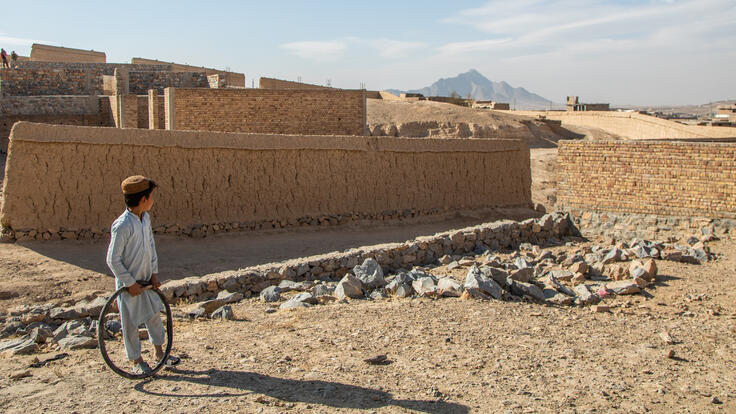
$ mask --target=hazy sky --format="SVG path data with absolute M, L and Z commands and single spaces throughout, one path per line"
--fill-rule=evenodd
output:
M 649 105 L 697 103 L 736 97 L 736 0 L 567 0 L 413 1 L 409 0 L 333 1 L 128 1 L 124 2 L 46 1 L 5 2 L 1 9 L 0 46 L 28 56 L 31 43 L 38 42 L 106 52 L 108 62 L 129 62 L 132 57 L 153 58 L 244 72 L 249 86 L 261 76 L 323 84 L 329 79 L 335 87 L 358 88 L 362 82 L 369 89 L 413 89 L 427 86 L 441 77 L 452 77 L 473 67 L 493 81 L 507 81 L 513 86 L 521 86 L 559 103 L 568 95 L 579 95 L 583 101 Z

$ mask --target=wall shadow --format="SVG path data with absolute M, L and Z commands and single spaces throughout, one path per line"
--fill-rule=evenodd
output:
M 150 395 L 171 398 L 222 398 L 246 395 L 253 393 L 263 394 L 282 401 L 329 406 L 334 408 L 355 409 L 373 409 L 391 406 L 395 406 L 427 413 L 453 413 L 462 414 L 470 412 L 468 407 L 457 403 L 439 400 L 396 400 L 388 392 L 347 384 L 317 380 L 298 380 L 273 377 L 257 373 L 244 371 L 232 371 L 212 369 L 204 371 L 185 370 L 174 368 L 155 378 L 138 383 L 134 388 L 139 392 Z M 202 394 L 180 394 L 150 391 L 145 387 L 156 380 L 162 381 L 185 382 L 195 384 L 233 389 L 235 393 L 225 392 Z

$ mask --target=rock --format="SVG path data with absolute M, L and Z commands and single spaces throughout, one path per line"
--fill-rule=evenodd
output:
M 542 290 L 546 301 L 558 305 L 570 305 L 573 301 L 572 297 L 559 292 L 557 290 L 550 288 L 546 288 Z
M 502 296 L 502 288 L 493 280 L 483 275 L 479 268 L 476 266 L 472 266 L 467 273 L 464 285 L 464 289 L 472 295 L 479 292 L 485 295 L 489 295 L 498 300 L 500 300 Z
M 302 282 L 296 282 L 289 280 L 282 280 L 278 286 L 281 290 L 282 293 L 292 291 L 302 291 L 306 290 L 306 285 Z
M 517 257 L 514 261 L 514 266 L 518 269 L 532 268 L 533 266 L 530 262 L 525 259 L 521 257 Z
M 100 296 L 89 302 L 81 309 L 83 313 L 92 317 L 98 317 L 108 299 L 108 297 Z
M 80 318 L 81 315 L 74 308 L 58 307 L 50 309 L 52 310 L 49 313 L 49 318 L 55 320 L 72 320 Z
M 474 290 L 470 291 L 466 289 L 460 297 L 461 300 L 478 299 L 485 300 L 489 300 L 492 298 L 488 295 L 487 295 L 479 290 Z
M 545 285 L 550 288 L 556 291 L 564 294 L 570 296 L 576 296 L 576 294 L 570 289 L 561 283 L 550 273 L 544 281 Z
M 214 319 L 233 320 L 234 318 L 234 314 L 230 305 L 226 305 L 217 309 L 211 314 L 211 318 Z
M 463 258 L 457 263 L 461 264 L 459 265 L 464 267 L 473 265 L 476 263 L 474 259 L 470 258 Z
M 509 278 L 513 280 L 526 283 L 532 280 L 534 274 L 532 268 L 526 267 L 515 271 L 510 274 Z
M 280 305 L 279 309 L 281 310 L 286 309 L 307 308 L 314 306 L 310 304 L 305 302 L 295 301 L 287 301 Z
M 412 287 L 417 294 L 421 296 L 436 296 L 438 295 L 436 283 L 434 277 L 421 277 L 412 283 Z
M 449 277 L 443 277 L 438 280 L 437 287 L 438 292 L 443 296 L 458 297 L 462 295 L 463 289 L 462 285 L 454 279 Z
M 386 298 L 387 296 L 383 291 L 379 290 L 375 290 L 370 293 L 369 297 L 374 300 L 381 300 Z
M 335 289 L 326 285 L 322 284 L 318 284 L 314 286 L 313 286 L 311 290 L 312 294 L 315 298 L 322 296 L 328 296 L 333 294 Z
M 518 296 L 528 296 L 538 301 L 542 302 L 546 300 L 545 296 L 541 288 L 533 284 L 517 281 L 511 281 L 509 284 L 511 288 L 511 293 Z
M 32 313 L 27 313 L 21 316 L 21 318 L 20 322 L 24 325 L 28 325 L 35 322 L 42 322 L 46 317 L 46 313 L 34 312 Z
M 591 293 L 587 286 L 584 284 L 578 284 L 573 290 L 577 296 L 575 302 L 579 305 L 584 305 L 595 304 L 600 302 L 600 297 L 595 294 Z
M 222 290 L 217 296 L 217 300 L 221 301 L 224 304 L 228 304 L 235 303 L 241 301 L 244 297 L 243 293 L 237 292 L 230 292 L 226 290 Z
M 504 270 L 494 267 L 484 265 L 480 267 L 481 273 L 486 277 L 491 279 L 501 286 L 505 284 L 508 277 L 509 273 Z
M 38 351 L 38 345 L 30 335 L 31 334 L 27 334 L 20 338 L 0 342 L 0 352 L 6 355 L 12 356 L 15 355 L 24 355 L 34 353 Z
M 80 336 L 91 337 L 92 335 L 85 323 L 80 320 L 75 320 L 71 321 L 68 321 L 59 326 L 53 333 L 53 338 L 50 340 L 53 342 L 58 342 L 68 336 Z
M 200 318 L 204 318 L 208 315 L 207 314 L 204 308 L 197 306 L 193 307 L 189 307 L 185 312 L 189 318 L 194 319 Z
M 32 376 L 30 370 L 19 370 L 12 372 L 8 377 L 12 380 L 16 380 Z
M 296 301 L 303 302 L 311 304 L 316 304 L 317 301 L 311 292 L 302 292 L 289 299 L 289 301 Z
M 376 260 L 372 258 L 368 258 L 360 265 L 355 266 L 353 269 L 355 276 L 362 282 L 362 286 L 368 289 L 372 289 L 382 287 L 386 284 L 384 277 L 384 274 L 381 267 Z
M 585 283 L 586 278 L 585 277 L 583 274 L 578 274 L 580 273 L 576 274 L 570 279 L 571 284 L 575 286 Z
M 0 337 L 7 337 L 15 334 L 18 329 L 23 329 L 25 325 L 19 321 L 10 321 L 5 323 L 0 331 Z
M 266 302 L 266 303 L 279 301 L 281 297 L 281 289 L 277 286 L 269 286 L 261 291 L 260 296 L 261 301 Z
M 607 267 L 606 272 L 609 278 L 613 280 L 623 280 L 629 278 L 628 269 L 621 265 L 615 264 L 616 265 L 611 265 Z
M 59 346 L 61 350 L 89 349 L 97 347 L 97 340 L 91 337 L 85 336 L 74 336 L 70 335 L 58 341 Z
M 563 281 L 569 281 L 574 278 L 574 273 L 568 270 L 554 270 L 550 272 L 551 276 L 552 276 L 558 280 Z
M 36 343 L 41 344 L 45 343 L 48 338 L 53 336 L 53 332 L 49 329 L 41 326 L 33 328 L 29 333 L 29 337 Z
M 449 270 L 453 270 L 458 268 L 462 266 L 456 261 L 452 261 L 449 265 L 448 264 L 446 269 Z
M 189 307 L 188 310 L 194 310 L 194 308 L 199 308 L 203 309 L 206 314 L 211 314 L 215 310 L 225 305 L 224 301 L 217 299 L 213 299 L 205 301 L 199 302 Z
M 395 292 L 395 296 L 399 298 L 403 298 L 410 297 L 412 296 L 414 292 L 412 286 L 408 284 L 401 284 L 396 288 Z
M 587 264 L 583 261 L 579 261 L 579 262 L 574 263 L 569 267 L 569 271 L 573 273 L 579 273 L 584 275 L 588 272 L 589 268 Z
M 637 285 L 634 281 L 628 280 L 620 280 L 622 281 L 613 282 L 606 284 L 606 288 L 614 292 L 615 294 L 620 295 L 634 294 L 640 292 L 641 289 Z
M 340 300 L 347 298 L 358 298 L 363 296 L 362 281 L 355 276 L 349 273 L 341 279 L 336 288 L 334 293 L 336 297 Z
M 673 248 L 667 248 L 661 252 L 661 258 L 664 260 L 673 261 L 677 261 L 677 262 L 681 261 L 683 254 L 683 252 L 677 249 Z
M 590 307 L 590 308 L 593 313 L 604 313 L 609 312 L 611 311 L 611 307 L 606 305 L 594 305 Z
M 601 261 L 603 264 L 607 264 L 617 262 L 622 260 L 622 257 L 623 251 L 617 248 L 613 248 L 603 257 Z
M 444 255 L 439 258 L 439 263 L 442 265 L 446 265 L 452 262 L 452 257 L 449 255 Z
M 106 330 L 114 334 L 116 334 L 122 332 L 122 327 L 121 323 L 117 320 L 109 320 L 105 322 L 105 326 Z

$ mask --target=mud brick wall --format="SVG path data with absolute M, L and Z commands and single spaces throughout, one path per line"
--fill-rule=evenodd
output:
M 129 72 L 129 93 L 136 95 L 147 94 L 148 89 L 155 89 L 161 96 L 166 87 L 189 88 L 205 88 L 209 87 L 207 76 L 204 72 L 171 72 L 155 71 L 135 72 Z
M 86 70 L 74 69 L 40 69 L 36 70 L 30 69 L 3 70 L 0 74 L 0 95 L 5 96 L 57 95 L 97 95 L 103 93 L 103 81 L 101 76 Z
M 305 217 L 321 217 L 339 214 L 377 214 L 389 210 L 469 210 L 496 207 L 525 207 L 531 204 L 529 150 L 521 140 L 405 139 L 339 136 L 271 135 L 81 127 L 17 123 L 11 134 L 2 199 L 0 222 L 5 230 L 37 236 L 44 232 L 51 234 L 105 234 L 112 222 L 125 208 L 118 184 L 129 175 L 144 174 L 159 182 L 153 216 L 154 226 L 162 231 L 205 224 L 218 228 L 230 228 L 265 220 L 297 221 Z
M 296 82 L 277 79 L 264 77 L 259 78 L 259 88 L 264 89 L 277 89 L 314 90 L 335 90 L 335 88 L 325 86 Z
M 203 67 L 179 64 L 171 62 L 165 62 L 157 60 L 141 58 L 134 58 L 130 60 L 132 65 L 164 66 L 168 68 L 167 70 L 174 72 L 201 72 L 206 74 L 204 75 L 212 75 L 217 74 L 222 76 L 225 80 L 226 86 L 245 88 L 245 75 L 242 73 L 238 73 Z
M 695 216 L 719 218 L 736 218 L 736 143 L 677 142 L 673 141 L 560 141 L 558 152 L 558 203 L 565 208 L 680 216 Z
M 366 104 L 364 90 L 277 90 L 255 89 L 196 89 L 168 88 L 164 93 L 169 95 L 166 107 L 167 119 L 173 119 L 173 125 L 167 124 L 167 129 L 259 133 L 321 135 L 365 135 Z
M 97 63 L 106 63 L 106 53 L 92 50 L 86 50 L 62 47 L 46 45 L 34 43 L 31 48 L 30 61 L 37 61 L 66 62 Z

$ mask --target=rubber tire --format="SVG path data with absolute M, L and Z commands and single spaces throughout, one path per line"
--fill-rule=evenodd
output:
M 111 361 L 107 353 L 105 342 L 105 336 L 104 319 L 110 308 L 114 302 L 123 291 L 128 288 L 123 287 L 115 292 L 108 300 L 100 313 L 97 329 L 98 337 L 98 345 L 103 359 L 108 367 L 117 374 L 125 378 L 132 379 L 143 379 L 155 375 L 158 371 L 164 367 L 172 349 L 173 339 L 173 329 L 172 316 L 170 306 L 162 293 L 158 290 L 154 290 L 160 298 L 165 308 L 167 326 L 166 327 L 167 343 L 164 352 L 164 356 L 155 367 L 153 367 L 151 372 L 139 374 L 134 374 L 119 368 Z

